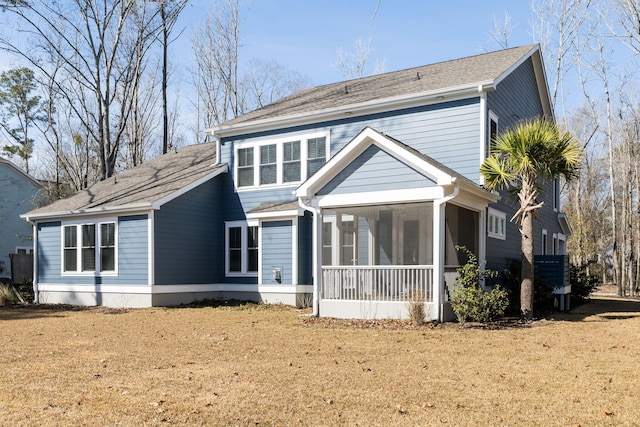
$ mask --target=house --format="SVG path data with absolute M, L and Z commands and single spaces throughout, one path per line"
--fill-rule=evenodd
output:
M 9 281 L 11 277 L 11 269 L 10 254 L 22 253 L 26 254 L 31 253 L 33 248 L 32 235 L 32 229 L 25 221 L 20 218 L 20 214 L 32 209 L 36 206 L 42 187 L 38 181 L 10 161 L 0 157 L 0 281 Z
M 424 298 L 429 318 L 443 320 L 452 316 L 448 298 L 461 260 L 454 246 L 465 245 L 491 268 L 503 268 L 506 258 L 520 257 L 520 235 L 516 225 L 509 221 L 517 204 L 505 194 L 486 191 L 478 168 L 488 154 L 490 138 L 502 129 L 527 118 L 553 115 L 539 45 L 530 45 L 303 90 L 281 100 L 208 130 L 215 143 L 182 148 L 96 185 L 72 197 L 23 215 L 37 227 L 36 291 L 41 301 L 124 306 L 170 305 L 208 297 L 250 299 L 312 306 L 316 315 L 336 317 L 406 317 L 409 299 Z M 540 254 L 563 253 L 570 228 L 559 208 L 558 183 L 548 183 L 541 196 L 545 203 L 536 224 L 535 246 Z

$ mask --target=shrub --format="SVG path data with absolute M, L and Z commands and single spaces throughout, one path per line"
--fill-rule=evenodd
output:
M 4 284 L 0 284 L 0 306 L 3 306 L 9 304 L 7 303 L 12 303 L 16 302 L 16 297 L 13 292 L 10 286 Z
M 415 293 L 412 297 L 407 304 L 408 306 L 408 313 L 409 319 L 413 325 L 417 327 L 422 326 L 425 322 L 425 300 L 424 296 L 420 293 Z
M 462 326 L 468 320 L 485 323 L 494 321 L 503 316 L 505 311 L 509 304 L 508 294 L 498 286 L 494 287 L 490 292 L 486 292 L 481 288 L 480 283 L 482 279 L 496 276 L 497 272 L 481 269 L 475 255 L 470 251 L 464 247 L 455 246 L 457 250 L 464 251 L 467 257 L 467 262 L 462 266 L 456 270 L 459 276 L 456 280 L 454 289 L 450 300 L 452 308 Z
M 580 301 L 586 299 L 596 288 L 599 283 L 599 279 L 596 275 L 587 273 L 588 264 L 583 264 L 579 266 L 571 264 L 570 269 L 570 279 L 572 296 L 576 297 L 576 299 Z

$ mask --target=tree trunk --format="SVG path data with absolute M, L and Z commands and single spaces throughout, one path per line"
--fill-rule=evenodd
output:
M 522 217 L 521 230 L 522 237 L 521 244 L 522 256 L 521 279 L 521 286 L 520 305 L 521 315 L 528 320 L 532 318 L 533 314 L 534 282 L 534 255 L 533 232 L 533 217 L 532 212 L 528 212 Z

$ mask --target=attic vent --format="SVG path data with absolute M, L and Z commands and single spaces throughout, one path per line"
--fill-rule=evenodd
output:
M 350 93 L 348 92 L 348 88 L 347 85 L 345 85 L 344 92 L 346 94 Z
M 420 75 L 419 70 L 416 74 L 416 80 L 420 80 Z

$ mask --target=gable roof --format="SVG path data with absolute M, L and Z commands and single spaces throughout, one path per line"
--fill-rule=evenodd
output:
M 208 130 L 212 134 L 219 137 L 245 132 L 260 131 L 283 125 L 297 125 L 355 115 L 366 114 L 402 107 L 410 106 L 412 102 L 441 101 L 445 95 L 477 94 L 484 90 L 493 90 L 511 72 L 529 58 L 533 58 L 539 92 L 547 114 L 551 113 L 549 102 L 548 90 L 540 53 L 539 45 L 533 44 L 433 64 L 310 88 L 302 90 L 280 100 Z
M 216 152 L 214 143 L 208 143 L 182 147 L 100 182 L 71 196 L 22 215 L 26 220 L 64 217 L 72 215 L 159 209 L 161 205 L 175 198 L 198 185 L 218 175 L 227 171 L 227 164 L 215 164 Z
M 366 127 L 339 151 L 313 175 L 296 189 L 296 196 L 303 200 L 309 200 L 324 186 L 342 170 L 370 146 L 374 144 L 390 155 L 432 180 L 439 186 L 461 185 L 468 191 L 488 200 L 497 201 L 499 197 L 459 173 L 428 156 L 394 138 L 389 136 L 370 127 Z
M 32 176 L 10 161 L 4 158 L 0 157 L 0 165 L 6 165 L 7 167 L 12 169 L 20 175 L 37 186 L 38 188 L 42 188 L 42 183 Z

